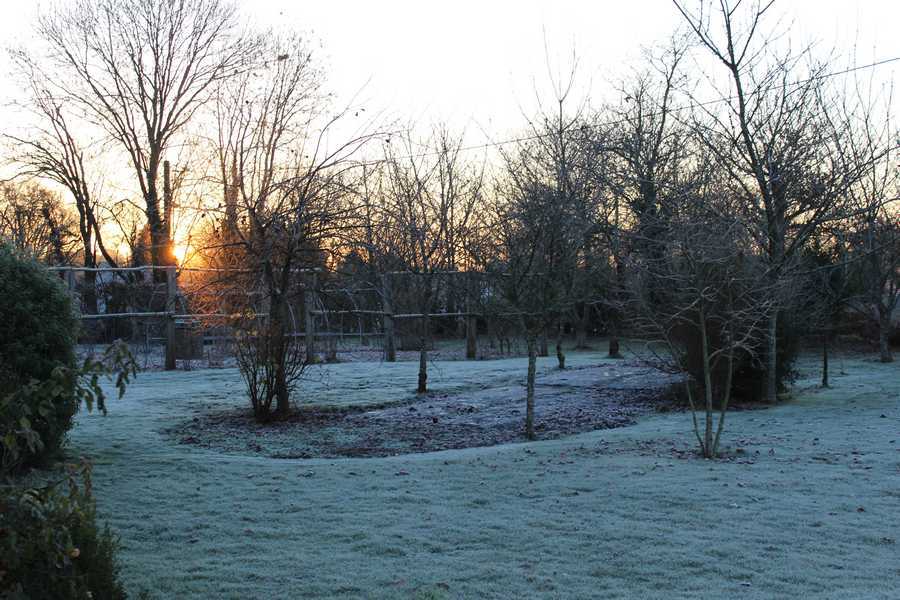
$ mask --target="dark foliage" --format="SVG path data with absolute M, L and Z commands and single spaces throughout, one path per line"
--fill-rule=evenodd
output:
M 32 382 L 48 381 L 57 367 L 72 368 L 76 365 L 74 350 L 78 326 L 70 301 L 61 282 L 34 260 L 23 256 L 8 246 L 0 244 L 0 400 L 5 400 L 10 394 L 17 393 Z M 20 420 L 24 417 L 30 420 L 30 428 L 41 438 L 43 455 L 57 451 L 71 425 L 77 405 L 72 381 L 59 378 L 50 403 L 26 414 L 21 407 L 6 405 L 5 409 L 0 411 L 0 434 L 7 434 L 11 428 L 21 428 Z
M 90 470 L 88 464 L 68 467 L 65 480 L 44 487 L 26 488 L 15 486 L 0 488 L 0 597 L 13 599 L 104 600 L 122 599 L 127 597 L 119 578 L 119 566 L 115 556 L 118 544 L 108 528 L 101 530 L 96 523 L 95 507 L 91 492 Z

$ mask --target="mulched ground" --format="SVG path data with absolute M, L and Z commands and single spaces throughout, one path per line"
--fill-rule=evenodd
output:
M 254 454 L 279 458 L 375 457 L 494 445 L 524 441 L 523 427 L 525 408 L 523 388 L 520 384 L 453 394 L 427 395 L 400 405 L 372 409 L 300 408 L 290 420 L 259 425 L 245 409 L 204 413 L 163 433 L 179 442 L 231 453 Z M 536 391 L 536 431 L 538 439 L 551 439 L 594 430 L 632 425 L 639 416 L 655 411 L 675 409 L 669 387 L 672 383 L 646 369 L 623 365 L 623 374 L 599 385 L 600 368 L 573 369 L 539 380 Z

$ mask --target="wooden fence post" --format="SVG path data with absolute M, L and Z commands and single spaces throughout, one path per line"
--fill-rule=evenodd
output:
M 466 359 L 473 360 L 477 358 L 477 318 L 474 313 L 474 307 L 475 303 L 473 299 L 474 292 L 471 274 L 467 272 L 466 277 L 466 336 Z
M 70 268 L 64 272 L 64 277 L 68 293 L 73 306 L 77 307 L 79 314 L 81 309 L 80 298 L 77 289 L 76 283 L 75 270 Z
M 315 355 L 315 324 L 313 310 L 314 310 L 315 290 L 317 282 L 317 278 L 314 272 L 311 278 L 311 285 L 305 286 L 304 291 L 305 332 L 304 335 L 306 349 L 307 362 L 313 362 Z
M 396 362 L 396 351 L 394 327 L 394 321 L 392 307 L 391 289 L 390 284 L 389 275 L 386 273 L 381 276 L 382 282 L 383 316 L 384 352 L 386 362 Z
M 168 266 L 166 269 L 166 311 L 168 314 L 166 317 L 166 337 L 165 360 L 165 370 L 176 370 L 176 365 L 175 339 L 176 335 L 175 317 L 177 292 L 176 271 L 176 266 Z

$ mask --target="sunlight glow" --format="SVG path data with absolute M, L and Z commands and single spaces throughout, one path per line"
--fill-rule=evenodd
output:
M 173 252 L 177 261 L 179 265 L 183 264 L 187 255 L 189 251 L 189 246 L 184 243 L 176 243 Z

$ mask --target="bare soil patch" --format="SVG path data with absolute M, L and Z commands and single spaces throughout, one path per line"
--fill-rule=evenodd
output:
M 300 407 L 290 420 L 260 425 L 246 409 L 214 410 L 202 413 L 164 432 L 180 443 L 232 453 L 253 454 L 281 458 L 376 457 L 495 445 L 524 441 L 524 385 L 517 384 L 475 388 L 452 394 L 431 394 L 399 401 L 388 406 L 362 407 Z M 612 366 L 608 364 L 553 372 L 539 379 L 536 390 L 536 430 L 539 439 L 554 439 L 583 432 L 631 425 L 643 414 L 675 408 L 670 390 L 673 379 L 642 366 L 623 362 Z

